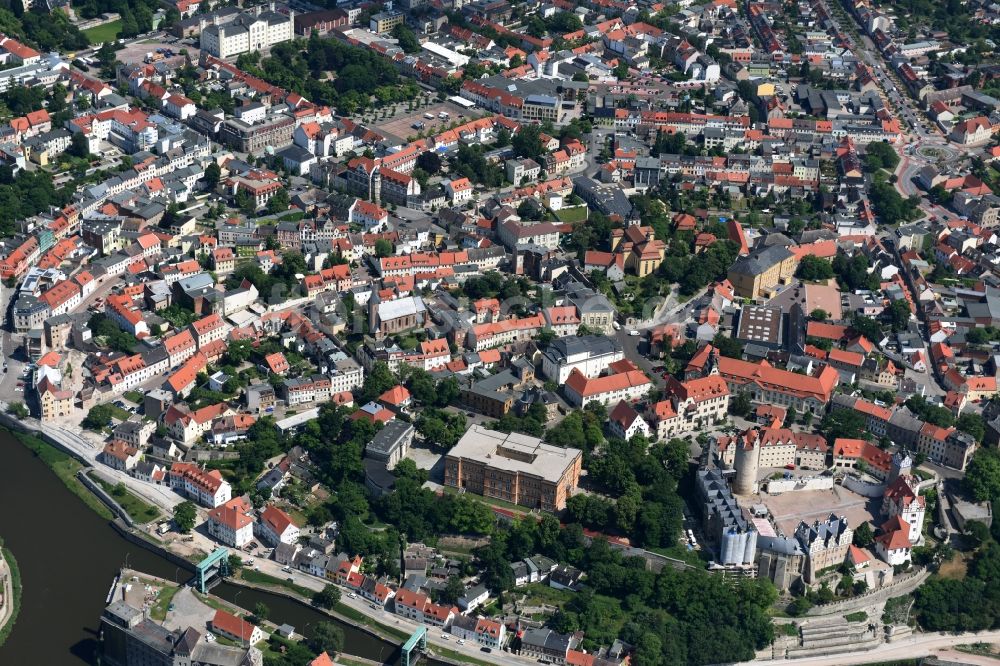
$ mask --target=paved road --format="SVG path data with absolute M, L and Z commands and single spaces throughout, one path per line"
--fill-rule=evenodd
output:
M 92 463 L 107 478 L 124 483 L 128 489 L 158 507 L 168 515 L 172 513 L 173 507 L 182 502 L 183 498 L 168 487 L 147 483 L 97 462 L 97 456 L 101 451 L 101 447 L 82 436 L 66 428 L 42 423 L 41 428 L 44 433 Z
M 432 648 L 436 646 L 443 647 L 480 660 L 512 666 L 521 666 L 538 663 L 533 659 L 529 659 L 506 652 L 494 651 L 488 654 L 481 651 L 479 645 L 469 641 L 464 645 L 458 645 L 456 638 L 449 635 L 448 639 L 442 638 L 444 634 L 441 629 L 428 627 L 427 639 Z M 360 597 L 351 598 L 349 589 L 342 588 L 342 603 L 388 626 L 392 626 L 407 632 L 411 632 L 417 629 L 419 624 L 389 612 L 381 608 L 372 610 L 370 602 Z M 321 590 L 330 582 L 300 571 L 283 572 L 281 566 L 271 560 L 259 560 L 255 561 L 255 567 L 264 573 L 283 579 L 292 578 L 294 583 L 315 591 Z
M 739 666 L 758 666 L 762 664 L 786 664 L 791 663 L 812 666 L 841 666 L 917 658 L 927 656 L 949 647 L 977 642 L 987 642 L 994 643 L 1000 641 L 1000 630 L 991 632 L 969 633 L 955 635 L 936 633 L 915 635 L 897 642 L 884 644 L 876 648 L 860 652 L 790 660 L 762 660 L 751 662 Z

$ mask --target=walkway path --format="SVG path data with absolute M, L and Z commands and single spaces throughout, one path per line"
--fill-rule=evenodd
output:
M 14 608 L 14 598 L 12 584 L 11 570 L 4 556 L 0 552 L 0 580 L 2 580 L 2 599 L 0 599 L 0 629 L 6 626 L 7 623 L 12 620 L 12 615 Z
M 991 631 L 978 633 L 967 633 L 955 635 L 939 633 L 919 634 L 894 642 L 884 644 L 876 648 L 854 653 L 796 659 L 761 660 L 752 662 L 752 666 L 759 666 L 763 664 L 789 664 L 815 666 L 842 666 L 918 658 L 941 652 L 954 646 L 979 642 L 995 643 L 1000 641 L 1000 631 Z M 751 662 L 747 662 L 739 666 L 751 666 Z

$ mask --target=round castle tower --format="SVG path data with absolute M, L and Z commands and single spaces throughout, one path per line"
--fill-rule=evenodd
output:
M 736 474 L 733 489 L 734 494 L 741 495 L 748 495 L 753 494 L 756 487 L 757 477 L 759 471 L 760 447 L 759 439 L 755 433 L 740 435 L 736 445 L 734 464 Z

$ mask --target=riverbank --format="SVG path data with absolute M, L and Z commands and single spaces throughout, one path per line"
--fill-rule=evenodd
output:
M 101 517 L 109 521 L 114 519 L 112 512 L 106 505 L 81 482 L 77 475 L 85 467 L 79 460 L 41 438 L 28 432 L 11 429 L 0 426 L 0 430 L 9 434 L 20 442 L 56 474 L 59 479 L 68 489 Z
M 4 644 L 15 624 L 20 613 L 22 593 L 22 583 L 19 569 L 13 553 L 7 548 L 0 548 L 0 554 L 2 560 L 4 580 L 3 589 L 3 596 L 4 600 L 3 611 L 0 615 L 0 647 Z

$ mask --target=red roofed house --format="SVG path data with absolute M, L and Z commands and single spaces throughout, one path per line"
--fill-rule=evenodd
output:
M 620 401 L 609 415 L 609 428 L 612 434 L 627 441 L 638 434 L 648 438 L 652 434 L 648 424 L 641 416 L 628 402 Z
M 324 651 L 318 656 L 309 663 L 309 666 L 337 666 L 336 664 L 326 651 Z
M 287 373 L 290 367 L 288 362 L 284 355 L 280 352 L 276 352 L 265 356 L 264 360 L 267 368 L 271 373 L 278 375 L 283 375 Z
M 223 479 L 220 470 L 207 471 L 191 463 L 177 462 L 172 465 L 169 475 L 170 486 L 204 506 L 215 508 L 231 499 L 231 485 Z
M 260 628 L 243 619 L 222 610 L 217 610 L 210 627 L 214 633 L 245 646 L 251 646 L 263 640 L 264 634 Z
M 583 407 L 594 401 L 607 405 L 621 401 L 636 402 L 645 396 L 653 385 L 643 372 L 632 366 L 620 371 L 612 370 L 613 374 L 590 378 L 574 367 L 563 387 L 568 402 L 575 407 Z
M 899 516 L 894 516 L 881 526 L 881 534 L 875 537 L 875 550 L 879 557 L 892 566 L 901 566 L 911 561 L 911 555 L 910 526 L 901 520 Z
M 385 406 L 398 412 L 404 409 L 410 405 L 412 401 L 412 397 L 409 391 L 403 385 L 397 385 L 379 396 L 378 401 Z
M 891 467 L 892 455 L 872 444 L 862 439 L 838 438 L 834 441 L 833 450 L 833 466 L 848 469 L 863 469 L 876 478 L 885 480 Z
M 106 444 L 100 456 L 101 461 L 116 470 L 128 472 L 134 468 L 138 463 L 141 457 L 140 451 L 136 448 L 119 439 L 114 439 Z
M 288 514 L 273 506 L 267 506 L 261 513 L 256 526 L 256 532 L 259 537 L 273 547 L 279 543 L 294 544 L 299 540 L 299 528 Z
M 730 396 L 730 392 L 725 381 L 716 374 L 681 382 L 669 376 L 665 388 L 667 397 L 653 406 L 652 411 L 658 439 L 665 441 L 682 433 L 694 431 L 713 422 L 727 413 Z
M 245 497 L 237 497 L 215 508 L 209 512 L 207 527 L 208 533 L 217 540 L 225 545 L 236 548 L 241 548 L 248 543 L 253 540 L 253 528 L 252 507 Z

